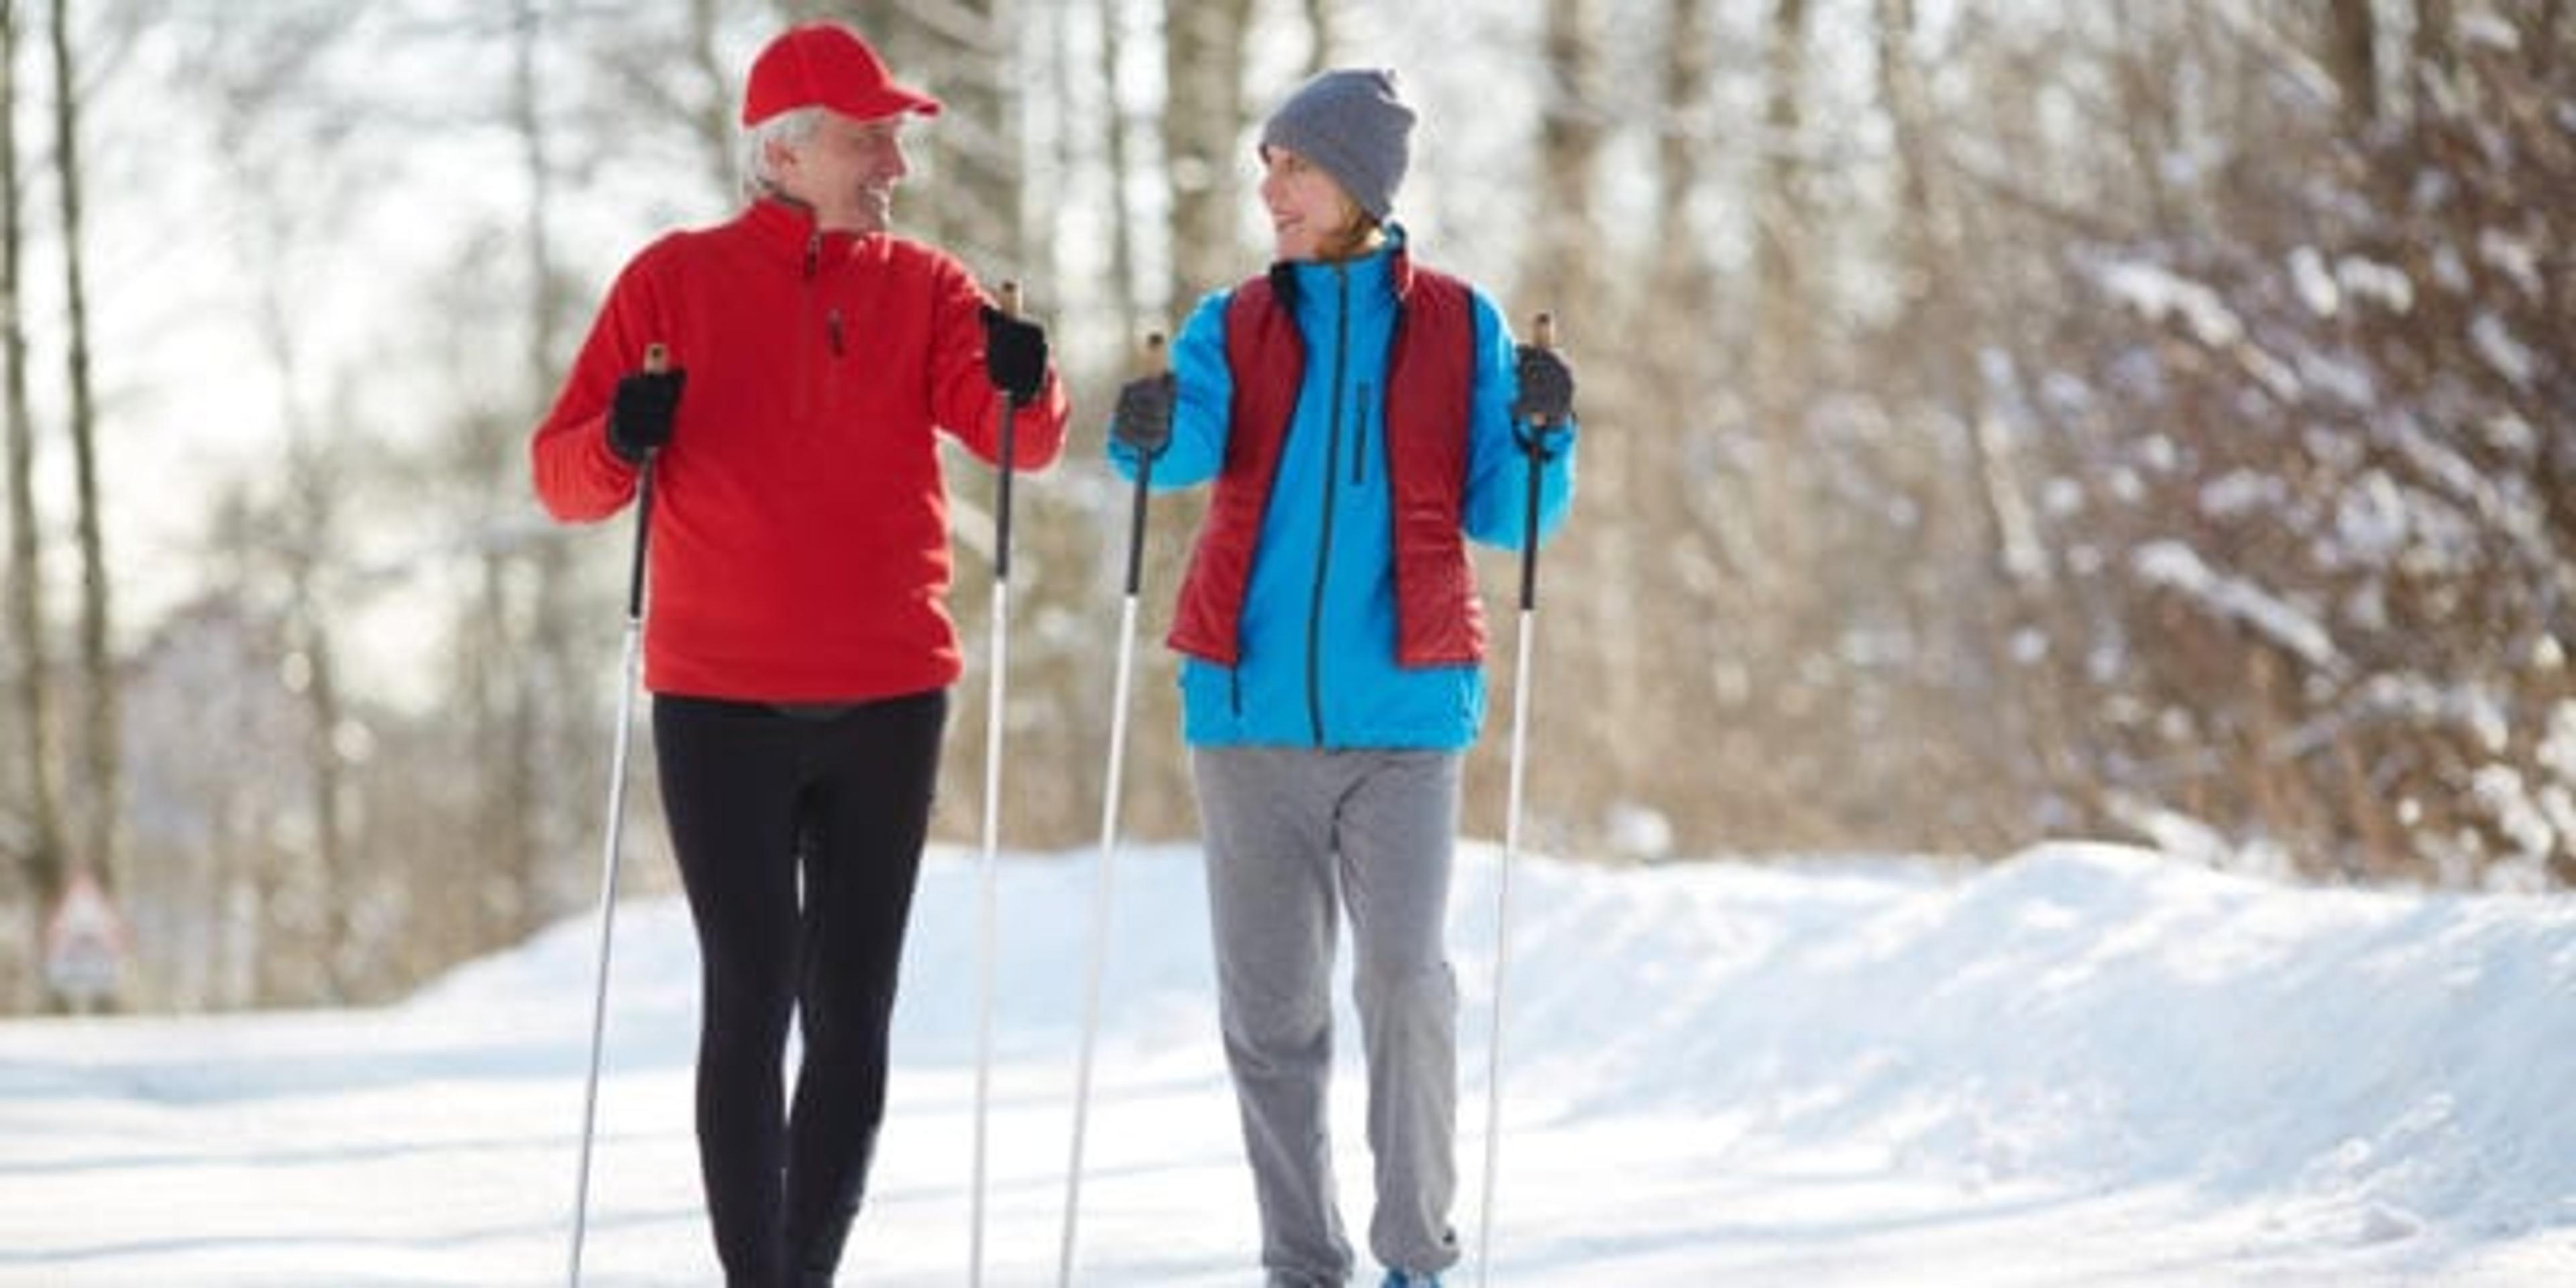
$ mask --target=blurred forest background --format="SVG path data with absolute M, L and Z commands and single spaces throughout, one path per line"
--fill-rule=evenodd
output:
M 8 542 L 0 574 L 0 1007 L 56 1007 L 42 952 L 67 888 L 105 891 L 129 953 L 111 1005 L 184 1009 L 367 1002 L 583 908 L 594 898 L 629 526 L 551 527 L 531 499 L 524 446 L 615 267 L 661 228 L 721 220 L 737 203 L 729 149 L 741 68 L 785 20 L 850 20 L 950 108 L 920 133 L 896 223 L 1027 289 L 1077 393 L 1068 461 L 1018 492 L 1006 846 L 1043 851 L 1092 843 L 1106 745 L 1127 495 L 1098 461 L 1102 416 L 1139 336 L 1264 262 L 1250 136 L 1288 87 L 1323 63 L 1393 64 L 1426 116 L 1400 210 L 1426 259 L 1484 283 L 1519 321 L 1552 309 L 1581 380 L 1582 486 L 1574 522 L 1543 559 L 1528 835 L 1547 852 L 1609 862 L 1868 849 L 1999 855 L 2046 835 L 2140 838 L 2218 864 L 2313 880 L 2548 890 L 2576 875 L 2576 274 L 2576 14 L 2564 0 L 2255 0 L 2067 6 L 2018 0 L 847 0 L 686 0 L 0 0 L 0 328 Z M 1155 508 L 1125 820 L 1133 838 L 1195 834 L 1161 630 L 1197 507 L 1185 498 Z M 968 680 L 957 689 L 940 833 L 971 844 L 980 814 L 990 471 L 951 457 Z M 1492 551 L 1495 720 L 1470 765 L 1469 833 L 1501 834 L 1514 557 Z M 627 834 L 630 889 L 670 881 L 645 761 Z

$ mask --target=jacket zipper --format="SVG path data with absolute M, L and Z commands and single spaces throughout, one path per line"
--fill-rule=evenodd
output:
M 1336 303 L 1332 375 L 1326 405 L 1328 409 L 1327 453 L 1323 475 L 1323 506 L 1309 621 L 1307 664 L 1308 700 L 1314 744 L 1320 748 L 1326 745 L 1321 668 L 1323 617 L 1333 531 L 1343 405 L 1339 393 L 1343 385 L 1348 340 L 1349 286 L 1347 267 L 1337 263 L 1334 267 L 1336 282 Z
M 1365 467 L 1367 455 L 1371 386 L 1364 382 L 1358 385 L 1353 410 L 1355 432 L 1351 474 L 1351 483 L 1355 486 L 1364 484 L 1366 477 Z
M 798 339 L 795 345 L 794 398 L 795 424 L 801 425 L 819 413 L 813 403 L 823 370 L 813 354 L 808 328 L 821 301 L 819 275 L 823 238 L 822 230 L 816 226 L 807 235 L 802 262 L 803 304 L 797 326 Z

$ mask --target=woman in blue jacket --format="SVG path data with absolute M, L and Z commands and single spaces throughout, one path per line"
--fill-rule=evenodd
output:
M 1416 264 L 1389 207 L 1405 171 L 1413 116 L 1387 71 L 1341 69 L 1310 79 L 1265 124 L 1259 151 L 1278 258 L 1268 272 L 1203 300 L 1174 343 L 1174 371 L 1124 388 L 1111 434 L 1111 457 L 1130 479 L 1148 456 L 1157 489 L 1214 483 L 1210 506 L 1176 610 L 1170 644 L 1181 653 L 1185 727 L 1205 835 L 1223 1034 L 1260 1207 L 1268 1284 L 1280 1288 L 1346 1284 L 1354 1263 L 1335 1205 L 1326 1110 L 1332 1046 L 1330 987 L 1339 912 L 1352 924 L 1377 1202 L 1367 1241 L 1394 1288 L 1430 1285 L 1459 1258 L 1453 1230 L 1456 990 L 1443 939 L 1463 753 L 1482 725 L 1484 626 L 1467 540 L 1517 550 L 1524 539 L 1532 447 L 1541 459 L 1540 537 L 1561 523 L 1572 492 L 1572 374 L 1553 353 L 1516 344 L 1494 303 L 1468 284 Z

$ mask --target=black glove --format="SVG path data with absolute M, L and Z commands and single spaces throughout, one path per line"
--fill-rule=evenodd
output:
M 992 383 L 1019 404 L 1034 402 L 1044 387 L 1048 365 L 1048 345 L 1043 327 L 1033 321 L 1013 316 L 987 304 L 981 312 L 986 348 L 986 370 Z
M 638 372 L 625 375 L 618 383 L 605 429 L 612 452 L 630 464 L 640 464 L 648 454 L 666 446 L 673 437 L 676 411 L 685 381 L 685 370 L 673 369 L 656 372 Z
M 1571 414 L 1574 391 L 1574 379 L 1570 368 L 1554 350 L 1523 344 L 1516 348 L 1516 381 L 1519 391 L 1511 410 L 1514 422 L 1525 425 L 1555 426 L 1564 423 Z
M 1170 372 L 1130 380 L 1121 388 L 1111 428 L 1112 437 L 1146 459 L 1157 458 L 1169 442 L 1176 395 L 1176 379 Z

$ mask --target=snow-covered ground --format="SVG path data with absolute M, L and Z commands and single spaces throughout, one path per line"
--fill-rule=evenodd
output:
M 2133 850 L 2062 844 L 1978 870 L 1905 859 L 1611 869 L 1530 860 L 1519 866 L 1492 1283 L 1568 1286 L 2454 1285 L 2576 1285 L 2576 905 L 2560 899 L 2351 893 L 2268 886 Z M 595 928 L 580 917 L 380 1012 L 0 1024 L 0 1285 L 538 1285 L 563 1281 Z M 1196 852 L 1173 847 L 1123 855 L 1084 1186 L 1078 1281 L 1104 1286 L 1254 1283 L 1253 1215 L 1214 1030 Z M 969 1250 L 977 883 L 973 856 L 939 850 L 926 874 L 900 1013 L 895 1104 L 843 1280 L 876 1288 L 962 1284 Z M 711 1285 L 687 1109 L 695 976 L 684 911 L 671 900 L 632 900 L 621 912 L 588 1267 L 594 1285 Z M 1093 857 L 1004 859 L 986 1282 L 1055 1282 Z M 1496 854 L 1469 849 L 1452 920 L 1464 995 L 1461 1227 L 1472 1247 L 1482 1175 Z M 1337 1104 L 1346 1215 L 1363 1230 L 1369 1189 L 1353 1073 Z

